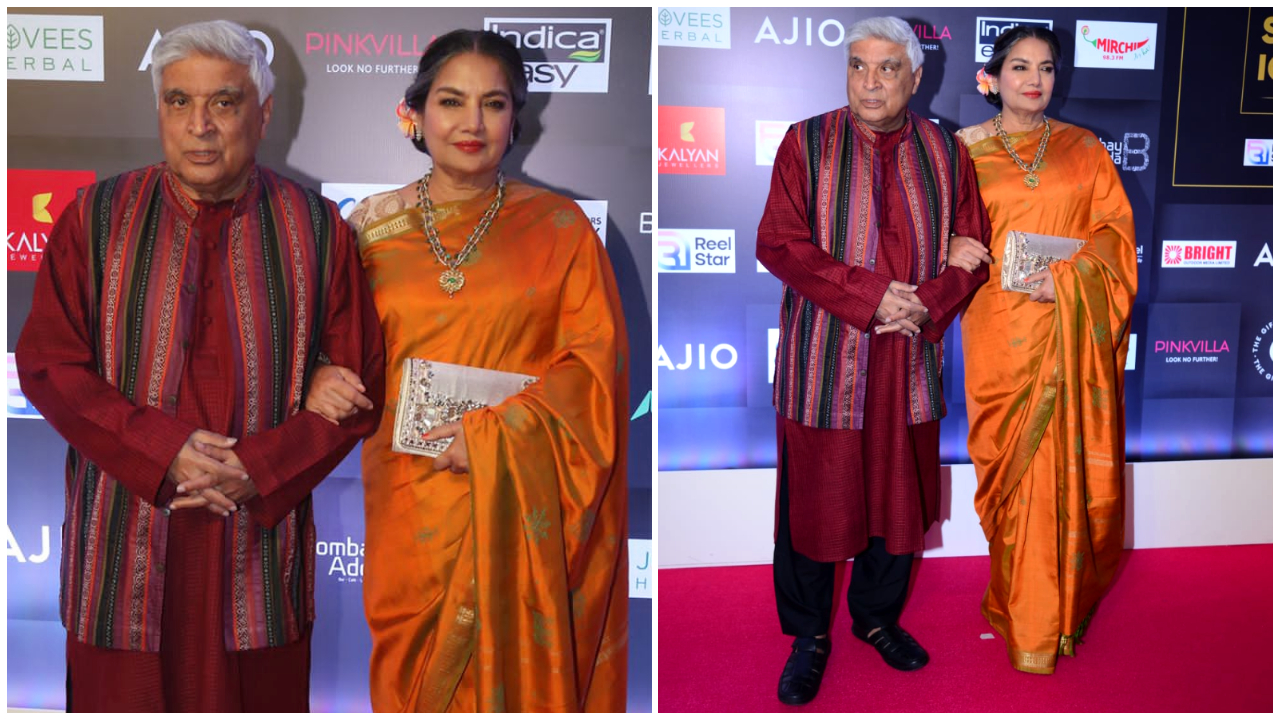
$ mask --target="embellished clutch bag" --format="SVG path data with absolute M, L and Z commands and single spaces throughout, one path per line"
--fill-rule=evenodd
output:
M 500 403 L 538 380 L 531 376 L 409 357 L 403 363 L 399 398 L 396 409 L 392 449 L 397 452 L 435 457 L 445 451 L 454 438 L 427 441 L 422 436 L 436 427 L 459 420 L 464 413 Z
M 1035 234 L 1012 230 L 1007 235 L 1001 272 L 1001 289 L 1026 293 L 1030 293 L 1037 288 L 1040 282 L 1026 283 L 1025 278 L 1048 267 L 1051 262 L 1069 259 L 1084 246 L 1085 242 L 1071 238 Z

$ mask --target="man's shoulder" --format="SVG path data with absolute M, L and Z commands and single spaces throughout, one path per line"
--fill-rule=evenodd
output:
M 848 106 L 842 106 L 804 119 L 794 124 L 791 127 L 804 126 L 816 123 L 825 125 L 840 118 L 841 114 L 846 114 L 848 110 Z

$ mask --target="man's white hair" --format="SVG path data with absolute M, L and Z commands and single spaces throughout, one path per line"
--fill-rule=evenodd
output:
M 924 55 L 918 39 L 911 27 L 902 19 L 895 17 L 875 17 L 859 21 L 850 26 L 845 33 L 846 49 L 854 43 L 870 38 L 875 38 L 895 43 L 904 47 L 911 65 L 911 73 L 924 64 Z
M 225 20 L 215 20 L 184 25 L 165 33 L 153 48 L 151 70 L 156 101 L 159 108 L 163 70 L 169 65 L 193 55 L 202 55 L 222 58 L 248 67 L 250 78 L 257 90 L 260 104 L 264 103 L 274 90 L 274 76 L 269 67 L 263 50 L 244 26 Z

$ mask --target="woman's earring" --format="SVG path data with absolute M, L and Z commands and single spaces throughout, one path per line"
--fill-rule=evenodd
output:
M 509 144 L 508 142 L 509 147 L 515 144 L 514 129 L 514 123 L 511 128 L 509 139 Z
M 415 141 L 422 142 L 423 138 L 420 127 L 415 123 L 413 129 L 413 136 Z

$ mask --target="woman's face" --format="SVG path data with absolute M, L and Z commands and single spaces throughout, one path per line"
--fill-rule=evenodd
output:
M 495 172 L 507 148 L 514 119 L 514 108 L 507 80 L 498 59 L 468 52 L 448 60 L 434 79 L 421 114 L 413 113 L 436 169 L 461 178 Z
M 1035 38 L 1026 38 L 1012 45 L 997 78 L 1000 97 L 1005 108 L 1018 114 L 1041 115 L 1047 107 L 1054 87 L 1055 69 L 1049 45 L 1045 41 Z

